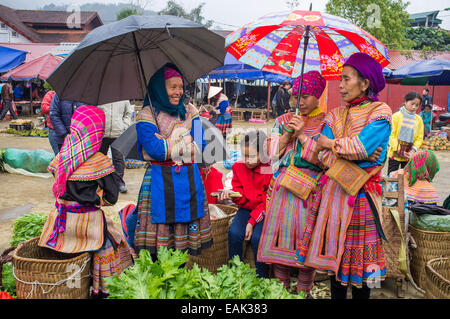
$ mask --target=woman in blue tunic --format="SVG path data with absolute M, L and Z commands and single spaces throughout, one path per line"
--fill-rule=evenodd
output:
M 208 98 L 211 98 L 217 102 L 215 102 L 216 108 L 216 112 L 218 116 L 215 126 L 221 131 L 224 136 L 228 133 L 230 133 L 232 128 L 232 114 L 230 105 L 228 99 L 226 95 L 222 93 L 222 88 L 213 86 L 211 86 L 209 91 Z
M 156 72 L 150 80 L 147 88 L 157 119 L 151 109 L 147 97 L 144 102 L 144 107 L 138 115 L 136 128 L 138 139 L 138 149 L 141 159 L 151 163 L 146 172 L 140 189 L 136 211 L 138 218 L 133 246 L 138 254 L 141 249 L 148 249 L 152 255 L 156 254 L 159 247 L 178 249 L 195 256 L 203 249 L 212 246 L 212 239 L 210 218 L 205 190 L 197 163 L 205 146 L 202 126 L 198 111 L 192 104 L 184 105 L 185 84 L 181 73 L 175 65 L 168 63 Z

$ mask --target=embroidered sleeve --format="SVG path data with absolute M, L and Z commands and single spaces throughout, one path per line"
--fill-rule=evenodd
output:
M 415 132 L 414 136 L 413 147 L 414 147 L 416 151 L 421 147 L 423 143 L 424 129 L 424 125 L 423 121 L 421 117 L 416 115 L 416 121 L 418 122 L 417 129 Z
M 380 156 L 381 159 L 385 155 L 390 134 L 390 124 L 387 120 L 381 119 L 371 123 L 364 127 L 358 136 L 352 137 L 346 137 L 335 140 L 334 151 L 340 156 L 348 160 L 362 160 L 366 159 L 379 147 L 383 148 L 382 154 Z
M 319 150 L 317 142 L 312 139 L 311 137 L 307 137 L 306 141 L 304 145 L 302 145 L 301 152 L 301 158 L 305 160 L 310 163 L 317 165 L 319 161 L 318 160 L 318 156 Z
M 391 153 L 398 150 L 398 138 L 399 132 L 400 126 L 399 128 L 399 123 L 401 123 L 400 116 L 402 116 L 400 112 L 396 112 L 392 117 L 392 129 L 389 140 L 389 148 L 391 149 Z
M 152 159 L 159 161 L 164 161 L 169 159 L 173 146 L 169 139 L 165 139 L 157 137 L 156 134 L 158 133 L 157 129 L 155 125 L 151 123 L 143 121 L 139 121 L 136 125 L 139 155 L 142 160 L 144 160 L 142 153 L 143 149 Z

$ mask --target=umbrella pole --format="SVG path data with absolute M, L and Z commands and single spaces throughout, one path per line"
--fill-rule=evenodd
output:
M 266 118 L 268 121 L 270 112 L 271 92 L 271 82 L 268 82 L 268 91 L 267 95 L 268 93 L 267 104 L 267 114 Z
M 135 50 L 138 60 L 140 69 L 145 85 L 148 83 L 146 78 L 140 53 L 137 43 L 136 39 L 135 32 L 132 32 L 133 40 L 135 46 Z M 148 90 L 145 91 L 147 91 L 146 93 L 149 104 L 149 107 L 152 113 L 158 131 L 160 131 L 157 119 L 157 115 L 152 104 Z
M 299 90 L 297 98 L 297 103 L 295 111 L 295 115 L 299 113 L 299 109 L 300 99 L 302 89 L 303 81 L 304 68 L 305 64 L 305 60 L 307 48 L 309 42 L 310 34 L 310 28 L 309 24 L 306 28 L 306 32 L 304 38 L 304 49 L 302 61 L 301 74 L 300 73 L 301 78 L 300 83 Z

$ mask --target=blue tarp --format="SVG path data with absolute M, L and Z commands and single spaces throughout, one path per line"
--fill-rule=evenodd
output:
M 6 47 L 0 46 L 0 72 L 5 72 L 14 68 L 18 66 L 24 62 L 25 61 L 27 52 L 25 51 L 13 49 Z
M 423 79 L 425 83 L 427 79 L 429 85 L 450 85 L 450 60 L 436 59 L 429 60 L 424 60 L 410 63 L 392 72 L 388 79 L 416 79 L 418 80 Z

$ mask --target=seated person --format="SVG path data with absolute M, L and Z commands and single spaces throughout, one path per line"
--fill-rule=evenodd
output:
M 232 186 L 232 191 L 240 194 L 240 197 L 231 197 L 231 190 L 224 190 L 219 196 L 219 201 L 231 199 L 239 208 L 233 220 L 228 233 L 228 246 L 230 259 L 237 255 L 243 260 L 243 240 L 250 240 L 255 260 L 256 272 L 260 277 L 268 277 L 268 264 L 257 262 L 256 258 L 260 237 L 263 225 L 263 221 L 266 203 L 266 198 L 267 192 L 272 175 L 272 170 L 269 162 L 262 164 L 263 154 L 263 142 L 266 138 L 265 134 L 259 130 L 245 135 L 241 143 L 241 147 L 243 159 L 233 164 L 232 169 L 233 173 Z

